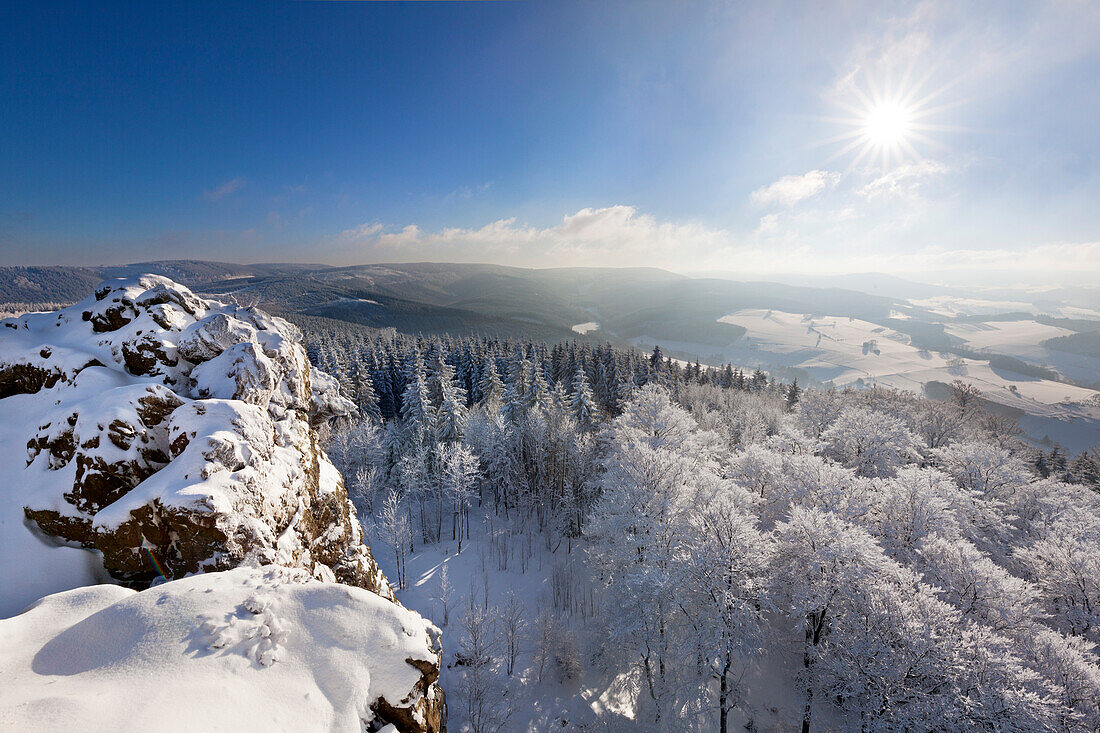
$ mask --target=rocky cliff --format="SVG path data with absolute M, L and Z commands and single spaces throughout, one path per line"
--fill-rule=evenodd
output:
M 167 278 L 147 276 L 104 283 L 87 299 L 55 313 L 32 314 L 4 321 L 0 327 L 0 402 L 10 403 L 8 413 L 33 411 L 22 437 L 12 435 L 10 426 L 5 439 L 26 442 L 25 464 L 18 475 L 23 513 L 38 531 L 58 541 L 100 552 L 104 569 L 116 582 L 140 590 L 162 575 L 168 579 L 237 567 L 275 565 L 299 570 L 316 579 L 361 587 L 395 603 L 392 591 L 362 539 L 361 530 L 340 476 L 319 447 L 316 427 L 355 408 L 339 394 L 334 379 L 310 366 L 295 326 L 261 311 L 202 299 Z M 423 679 L 411 696 L 384 717 L 403 730 L 437 730 L 442 720 L 442 694 L 434 689 L 436 667 L 419 662 Z M 434 721 L 418 728 L 415 720 Z

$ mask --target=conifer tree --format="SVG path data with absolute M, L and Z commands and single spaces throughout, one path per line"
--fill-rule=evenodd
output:
M 573 392 L 571 396 L 570 411 L 572 415 L 582 427 L 588 428 L 592 425 L 598 410 L 589 385 L 584 369 L 578 366 L 573 381 Z
M 407 369 L 408 383 L 402 397 L 401 416 L 406 432 L 415 444 L 422 445 L 434 434 L 436 414 L 430 400 L 428 384 L 420 354 L 416 350 Z

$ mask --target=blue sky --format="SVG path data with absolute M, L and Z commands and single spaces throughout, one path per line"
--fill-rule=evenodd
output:
M 996 273 L 1005 277 L 1093 282 L 1100 273 L 1100 43 L 1100 5 L 1082 1 L 1019 3 L 652 3 L 646 2 L 354 3 L 4 4 L 0 16 L 0 259 L 5 264 L 93 264 L 170 258 L 341 263 L 414 260 L 485 261 L 534 266 L 650 264 L 684 271 L 775 272 L 887 271 L 930 278 Z M 880 106 L 867 98 L 900 99 L 909 123 L 887 157 L 863 137 L 867 116 Z

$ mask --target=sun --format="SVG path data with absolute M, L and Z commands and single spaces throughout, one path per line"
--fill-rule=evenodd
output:
M 828 159 L 826 163 L 851 154 L 848 171 L 862 165 L 880 163 L 883 169 L 920 159 L 929 148 L 944 148 L 942 144 L 931 136 L 939 131 L 953 131 L 963 129 L 932 122 L 936 116 L 959 102 L 945 104 L 942 100 L 945 91 L 953 85 L 948 84 L 932 90 L 925 89 L 928 76 L 914 82 L 908 74 L 894 83 L 866 75 L 860 80 L 853 76 L 844 80 L 831 101 L 844 112 L 844 116 L 818 118 L 823 121 L 844 126 L 844 132 L 811 145 L 839 144 L 839 148 Z
M 868 142 L 877 146 L 896 146 L 906 142 L 911 131 L 910 127 L 912 118 L 911 112 L 898 103 L 891 101 L 886 101 L 878 104 L 868 110 L 864 122 L 862 131 Z

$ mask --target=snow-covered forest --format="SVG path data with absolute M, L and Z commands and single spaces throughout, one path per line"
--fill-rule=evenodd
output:
M 327 452 L 343 474 L 380 560 L 403 601 L 445 628 L 444 686 L 454 730 L 493 731 L 573 726 L 586 730 L 926 730 L 1100 730 L 1100 463 L 1096 449 L 1071 458 L 1056 447 L 1040 451 L 1024 442 L 1011 418 L 987 412 L 973 390 L 956 383 L 951 401 L 938 402 L 890 389 L 820 392 L 732 368 L 709 368 L 588 343 L 550 345 L 471 338 L 430 340 L 315 321 L 304 324 L 310 359 L 337 378 L 361 415 L 330 433 Z

